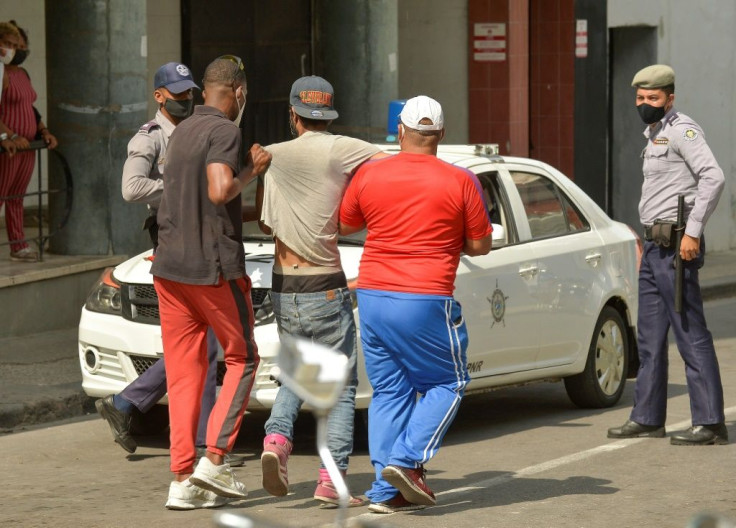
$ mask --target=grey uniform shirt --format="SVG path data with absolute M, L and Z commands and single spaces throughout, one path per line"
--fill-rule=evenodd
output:
M 273 157 L 264 179 L 264 196 L 261 220 L 272 229 L 273 234 L 300 256 L 320 266 L 341 266 L 337 244 L 339 206 L 350 176 L 359 165 L 380 151 L 378 147 L 359 139 L 322 132 L 309 131 L 292 140 L 264 147 Z
M 127 202 L 146 203 L 154 214 L 160 203 L 163 190 L 163 176 L 166 153 L 169 138 L 176 126 L 158 110 L 154 120 L 143 125 L 128 144 L 128 156 L 124 165 L 122 180 L 122 195 Z
M 685 233 L 694 238 L 700 238 L 706 223 L 715 209 L 725 184 L 724 175 L 706 142 L 701 127 L 690 118 L 672 108 L 653 128 L 648 126 L 643 133 L 648 142 L 642 153 L 644 178 L 639 206 L 640 219 L 643 225 L 649 226 L 656 220 L 675 221 L 677 216 L 678 194 L 685 194 L 685 210 L 687 218 Z

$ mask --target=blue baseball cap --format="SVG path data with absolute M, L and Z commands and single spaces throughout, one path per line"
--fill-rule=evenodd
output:
M 193 88 L 200 89 L 194 82 L 190 70 L 186 65 L 176 62 L 169 62 L 158 69 L 155 74 L 154 79 L 154 89 L 164 87 L 172 93 L 177 94 L 181 93 Z

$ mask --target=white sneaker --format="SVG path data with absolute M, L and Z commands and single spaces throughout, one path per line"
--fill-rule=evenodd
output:
M 189 510 L 203 508 L 215 508 L 232 502 L 232 498 L 223 497 L 218 495 L 211 491 L 202 488 L 194 484 L 188 479 L 181 482 L 171 481 L 168 499 L 165 505 L 167 509 L 176 510 Z
M 11 251 L 10 256 L 10 260 L 14 261 L 23 262 L 35 262 L 39 260 L 39 256 L 38 252 L 34 251 L 30 247 L 26 247 L 21 249 L 16 252 Z
M 191 482 L 202 488 L 209 490 L 223 497 L 243 498 L 247 497 L 247 491 L 245 485 L 241 482 L 237 480 L 229 464 L 225 463 L 219 466 L 214 465 L 206 456 L 200 459 L 194 472 L 190 478 Z

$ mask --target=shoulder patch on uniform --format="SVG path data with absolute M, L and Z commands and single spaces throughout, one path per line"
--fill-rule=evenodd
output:
M 696 139 L 699 135 L 697 131 L 695 129 L 689 128 L 683 132 L 683 138 L 688 141 L 692 141 Z
M 155 120 L 151 120 L 140 127 L 139 131 L 146 132 L 150 132 L 152 129 L 160 127 L 160 126 Z
M 653 142 L 656 145 L 667 145 L 669 141 L 670 140 L 666 137 L 658 137 L 654 139 Z

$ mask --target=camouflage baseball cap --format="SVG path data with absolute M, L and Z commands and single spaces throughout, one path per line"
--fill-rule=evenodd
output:
M 675 84 L 675 75 L 674 71 L 670 66 L 662 64 L 655 64 L 644 68 L 637 72 L 632 81 L 632 87 L 638 88 L 651 89 L 661 88 Z

